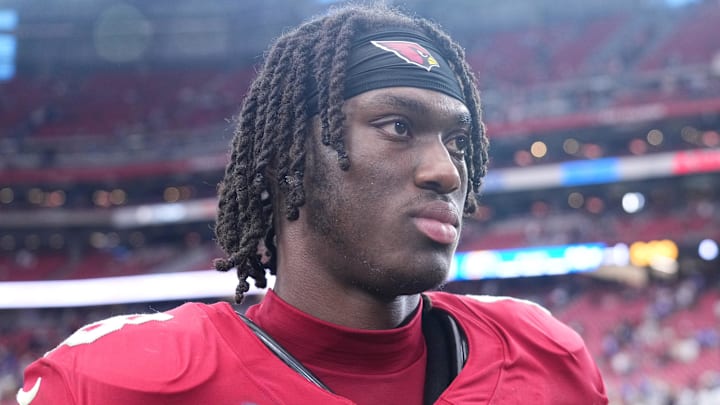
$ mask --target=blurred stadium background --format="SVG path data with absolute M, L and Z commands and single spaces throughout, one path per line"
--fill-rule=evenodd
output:
M 720 404 L 720 45 L 720 1 L 602 0 L 433 1 L 409 0 L 392 3 L 439 22 L 464 45 L 482 88 L 491 141 L 491 170 L 484 187 L 481 210 L 467 223 L 447 290 L 466 293 L 515 295 L 541 303 L 583 335 L 605 377 L 612 404 Z M 83 324 L 120 313 L 163 310 L 185 300 L 229 299 L 234 290 L 235 275 L 210 272 L 212 258 L 221 256 L 212 239 L 216 186 L 222 174 L 234 116 L 267 44 L 283 30 L 328 7 L 333 2 L 314 0 L 165 0 L 143 1 L 87 0 L 0 0 L 0 405 L 11 404 L 22 379 L 22 369 Z

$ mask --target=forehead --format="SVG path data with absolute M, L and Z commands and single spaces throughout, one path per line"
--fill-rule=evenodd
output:
M 382 111 L 393 109 L 407 113 L 417 114 L 423 116 L 444 117 L 462 124 L 472 125 L 471 116 L 466 105 L 458 99 L 437 91 L 412 87 L 388 87 L 364 92 L 345 101 L 346 113 L 355 113 L 354 109 L 360 109 L 371 112 L 377 110 Z

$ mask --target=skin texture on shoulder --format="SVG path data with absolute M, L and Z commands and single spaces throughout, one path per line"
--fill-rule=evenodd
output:
M 271 47 L 238 116 L 230 161 L 219 190 L 220 201 L 215 235 L 228 258 L 215 261 L 218 271 L 237 270 L 239 281 L 235 300 L 241 300 L 251 277 L 259 288 L 265 287 L 267 273 L 277 275 L 275 292 L 290 304 L 318 318 L 346 326 L 374 329 L 396 327 L 418 306 L 419 293 L 443 283 L 457 244 L 463 215 L 475 210 L 475 197 L 486 170 L 487 145 L 476 84 L 461 47 L 436 26 L 426 20 L 410 17 L 384 6 L 348 6 L 308 22 L 280 37 Z M 349 60 L 359 38 L 387 30 L 416 33 L 430 43 L 459 89 L 455 98 L 443 92 L 411 86 L 377 88 L 345 98 L 344 92 Z

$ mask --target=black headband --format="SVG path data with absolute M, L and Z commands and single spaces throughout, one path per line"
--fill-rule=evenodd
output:
M 463 92 L 457 78 L 446 60 L 437 49 L 429 38 L 417 32 L 404 30 L 395 30 L 375 33 L 357 38 L 351 46 L 345 82 L 344 97 L 346 99 L 371 90 L 390 87 L 414 87 L 438 91 L 457 99 L 465 103 Z M 319 112 L 317 90 L 314 82 L 308 99 L 309 115 L 313 115 Z

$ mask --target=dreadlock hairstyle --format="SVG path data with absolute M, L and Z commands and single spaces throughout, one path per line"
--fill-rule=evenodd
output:
M 251 86 L 237 118 L 230 159 L 219 187 L 219 209 L 215 230 L 216 238 L 229 258 L 214 260 L 215 269 L 227 272 L 235 267 L 239 279 L 235 299 L 239 304 L 249 288 L 247 278 L 252 277 L 259 289 L 267 286 L 266 273 L 276 274 L 277 253 L 274 241 L 273 204 L 285 201 L 284 214 L 288 220 L 299 218 L 299 209 L 304 203 L 303 175 L 305 160 L 305 141 L 310 132 L 310 111 L 318 111 L 322 143 L 336 151 L 339 168 L 348 170 L 351 163 L 343 141 L 344 115 L 342 111 L 346 68 L 352 42 L 357 35 L 385 28 L 405 28 L 419 30 L 432 40 L 447 61 L 459 82 L 472 119 L 471 142 L 466 158 L 469 184 L 464 211 L 468 214 L 476 210 L 475 196 L 479 191 L 482 177 L 486 174 L 488 144 L 481 118 L 480 100 L 473 74 L 465 61 L 464 50 L 434 24 L 424 19 L 411 17 L 382 5 L 369 7 L 351 6 L 333 10 L 326 16 L 314 19 L 279 37 L 266 54 L 265 62 Z M 318 104 L 310 106 L 309 92 L 318 92 L 312 100 Z M 272 195 L 275 190 L 282 196 Z

